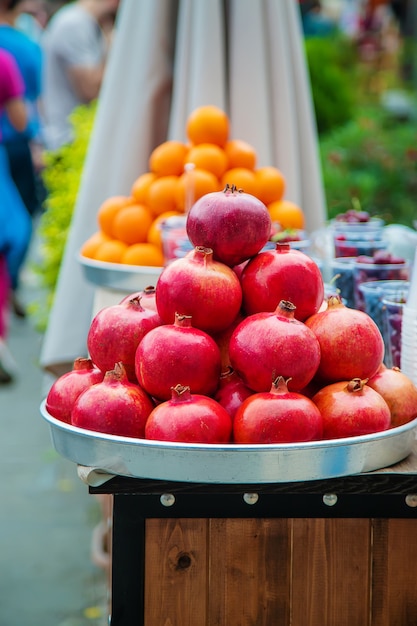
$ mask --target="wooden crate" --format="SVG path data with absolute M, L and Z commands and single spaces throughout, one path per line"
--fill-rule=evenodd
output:
M 148 519 L 146 524 L 145 573 L 145 625 L 200 626 L 228 625 L 233 626 L 270 626 L 274 624 L 298 626 L 411 626 L 417 624 L 417 525 L 416 520 L 334 519 Z
M 118 478 L 100 488 L 114 494 L 111 626 L 320 626 L 417 626 L 417 476 L 382 474 L 286 485 L 209 486 Z M 258 494 L 258 500 L 253 506 L 244 501 L 249 490 Z M 161 503 L 167 493 L 171 494 L 172 507 Z

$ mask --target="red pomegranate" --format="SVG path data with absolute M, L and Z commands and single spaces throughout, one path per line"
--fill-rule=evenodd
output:
M 321 356 L 317 374 L 318 379 L 324 383 L 328 383 L 359 378 L 363 379 L 372 377 L 377 371 L 383 361 L 384 353 L 384 344 L 382 336 L 377 326 L 370 316 L 363 312 L 346 307 L 341 300 L 340 296 L 331 296 L 328 300 L 327 309 L 317 313 L 306 320 L 305 324 L 316 336 L 320 345 Z
M 398 427 L 411 421 L 417 417 L 417 389 L 413 382 L 397 367 L 388 368 L 383 364 L 376 374 L 368 380 L 367 385 L 379 393 L 387 403 L 391 412 L 391 423 L 392 427 Z
M 221 374 L 220 377 L 219 386 L 214 398 L 222 406 L 226 409 L 233 421 L 233 419 L 237 410 L 246 398 L 252 395 L 254 392 L 245 385 L 243 381 L 229 365 Z
M 189 443 L 202 443 L 206 444 L 225 443 L 230 441 L 232 426 L 232 421 L 226 410 L 213 399 L 203 395 L 191 394 L 189 386 L 176 385 L 172 390 L 172 398 L 155 407 L 149 416 L 145 428 L 145 439 Z
M 156 287 L 152 285 L 146 287 L 142 290 L 138 291 L 126 296 L 121 300 L 119 304 L 123 304 L 134 298 L 140 298 L 140 303 L 143 308 L 152 310 L 157 312 L 156 303 Z
M 380 394 L 366 384 L 367 380 L 356 378 L 350 381 L 341 381 L 324 386 L 312 399 L 318 408 L 323 418 L 323 439 L 331 439 L 358 436 L 384 431 L 391 427 L 391 416 L 389 407 Z
M 76 400 L 81 393 L 92 385 L 102 382 L 104 375 L 102 371 L 96 367 L 90 358 L 79 357 L 74 361 L 72 370 L 59 377 L 52 385 L 47 395 L 45 403 L 45 407 L 50 415 L 67 423 L 71 423 L 71 412 Z
M 164 323 L 173 325 L 176 311 L 186 315 L 191 315 L 194 327 L 209 333 L 221 332 L 232 324 L 240 310 L 242 298 L 242 293 L 239 280 L 233 270 L 224 264 L 213 260 L 213 253 L 211 249 L 201 247 L 197 247 L 184 257 L 177 259 L 164 268 L 158 280 L 156 290 L 156 303 L 159 314 Z
M 194 246 L 201 246 L 213 249 L 213 258 L 231 267 L 238 265 L 258 253 L 268 241 L 271 229 L 271 219 L 267 208 L 259 199 L 254 196 L 227 184 L 223 191 L 208 193 L 197 200 L 191 208 L 187 217 L 186 228 L 188 236 Z
M 192 326 L 192 317 L 176 314 L 174 324 L 160 326 L 147 333 L 139 344 L 135 357 L 135 371 L 138 382 L 149 394 L 159 400 L 169 400 L 172 395 L 172 387 L 180 380 L 191 389 L 191 393 L 210 395 L 214 394 L 217 388 L 221 371 L 221 362 L 220 351 L 214 340 L 206 333 Z
M 121 363 L 116 363 L 114 369 L 107 372 L 102 382 L 92 386 L 80 395 L 74 405 L 71 417 L 71 421 L 74 426 L 86 429 L 118 436 L 144 438 L 145 423 L 154 406 L 150 398 L 140 386 L 130 382 L 127 377 L 125 369 Z
M 289 443 L 310 441 L 320 439 L 323 431 L 322 417 L 316 405 L 308 398 L 301 394 L 289 391 L 286 380 L 282 377 L 278 377 L 273 383 L 270 392 L 256 393 L 246 399 L 236 412 L 233 424 L 233 438 L 236 443 L 248 444 L 253 443 L 269 444 L 276 443 Z
M 292 302 L 296 306 L 295 315 L 296 319 L 303 321 L 318 311 L 323 301 L 324 293 L 324 284 L 320 270 L 315 261 L 302 252 L 291 248 L 290 243 L 276 243 L 276 250 L 266 250 L 253 257 L 243 269 L 240 279 L 243 296 L 243 307 L 246 314 L 251 315 L 259 312 L 274 311 L 281 300 Z
M 87 337 L 87 346 L 91 358 L 98 367 L 104 372 L 112 370 L 116 362 L 122 362 L 126 370 L 129 380 L 135 383 L 135 353 L 141 339 L 152 329 L 163 324 L 157 312 L 142 307 L 140 297 L 134 297 L 121 304 L 115 305 L 104 308 L 98 312 L 92 321 Z
M 297 320 L 294 315 L 295 307 L 291 302 L 281 301 L 275 311 L 259 313 L 246 317 L 236 328 L 231 337 L 229 345 L 229 353 L 231 365 L 248 387 L 257 392 L 264 392 L 269 391 L 273 380 L 279 376 L 290 379 L 289 386 L 291 391 L 298 391 L 305 387 L 314 377 L 320 362 L 320 348 L 318 340 L 312 331 L 303 323 Z

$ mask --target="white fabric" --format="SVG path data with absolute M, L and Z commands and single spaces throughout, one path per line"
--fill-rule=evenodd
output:
M 119 11 L 116 36 L 111 50 L 79 193 L 58 282 L 55 299 L 42 349 L 41 364 L 47 369 L 59 363 L 71 363 L 86 350 L 85 343 L 93 307 L 94 286 L 86 283 L 76 255 L 84 241 L 97 229 L 96 216 L 99 205 L 110 195 L 129 194 L 132 183 L 138 175 L 148 170 L 148 158 L 153 147 L 167 138 L 184 139 L 186 117 L 195 107 L 209 103 L 224 107 L 231 117 L 232 136 L 252 143 L 257 151 L 260 165 L 275 165 L 281 169 L 287 181 L 287 198 L 300 203 L 306 215 L 307 229 L 312 231 L 324 225 L 326 216 L 311 95 L 304 54 L 301 25 L 296 2 L 292 0 L 229 0 L 230 14 L 225 19 L 225 0 L 178 0 L 178 21 L 175 10 L 177 3 L 172 0 L 122 0 Z

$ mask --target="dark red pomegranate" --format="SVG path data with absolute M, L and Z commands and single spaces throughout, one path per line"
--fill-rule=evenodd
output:
M 256 197 L 232 186 L 227 185 L 223 191 L 208 193 L 197 200 L 191 208 L 187 217 L 186 228 L 188 236 L 194 246 L 201 246 L 213 249 L 213 258 L 231 267 L 238 265 L 259 252 L 268 241 L 271 229 L 271 219 L 266 206 Z
M 116 363 L 114 369 L 107 372 L 102 382 L 92 386 L 80 395 L 74 405 L 71 417 L 71 421 L 74 426 L 86 429 L 118 436 L 144 438 L 145 423 L 154 406 L 150 398 L 139 385 L 129 382 L 124 368 L 121 363 Z
M 92 385 L 103 381 L 104 373 L 94 365 L 93 361 L 89 358 L 79 357 L 74 361 L 72 370 L 59 377 L 52 385 L 46 397 L 45 407 L 50 415 L 67 423 L 71 423 L 71 412 L 76 400 L 81 393 Z
M 233 419 L 237 410 L 246 398 L 254 394 L 254 392 L 245 385 L 243 381 L 229 365 L 221 374 L 220 377 L 219 386 L 214 398 L 222 406 L 226 409 L 233 421 Z
M 302 321 L 318 311 L 323 301 L 324 293 L 324 286 L 322 276 L 319 268 L 315 261 L 302 252 L 291 248 L 290 243 L 276 243 L 276 250 L 266 250 L 261 252 L 249 261 L 242 271 L 240 279 L 243 296 L 243 307 L 247 315 L 268 311 L 273 312 L 281 300 L 292 302 L 296 307 L 295 318 Z
M 231 268 L 224 264 L 213 260 L 213 253 L 211 249 L 201 247 L 197 247 L 182 258 L 177 259 L 164 268 L 158 280 L 156 290 L 156 303 L 159 314 L 164 323 L 173 325 L 175 318 L 175 313 L 179 312 L 184 315 L 191 315 L 194 327 L 210 333 L 220 332 L 232 324 L 240 310 L 242 299 L 242 293 L 239 280 Z
M 145 435 L 146 439 L 188 443 L 201 443 L 205 444 L 226 443 L 230 441 L 232 426 L 232 421 L 226 410 L 213 399 L 199 394 L 191 394 L 189 386 L 176 385 L 172 390 L 172 398 L 155 407 L 149 416 L 145 428 Z
M 192 326 L 192 317 L 176 314 L 174 325 L 159 326 L 147 333 L 139 344 L 135 358 L 135 369 L 138 382 L 150 395 L 160 400 L 169 400 L 172 395 L 172 387 L 180 380 L 191 389 L 191 393 L 210 395 L 214 394 L 218 386 L 221 369 L 221 362 L 220 351 L 214 340 L 206 333 Z
M 367 385 L 379 393 L 387 403 L 391 412 L 391 423 L 392 427 L 398 427 L 411 421 L 417 417 L 417 389 L 413 382 L 397 367 L 388 368 L 383 364 L 376 374 L 368 380 Z
M 356 378 L 350 381 L 340 381 L 323 387 L 312 399 L 318 408 L 323 418 L 323 439 L 331 439 L 358 436 L 379 432 L 389 429 L 391 425 L 391 416 L 389 407 L 380 394 L 366 384 L 366 380 Z
M 107 307 L 98 312 L 92 321 L 87 337 L 87 345 L 90 356 L 94 363 L 104 372 L 112 370 L 116 362 L 122 362 L 126 370 L 129 380 L 135 383 L 135 353 L 141 339 L 152 329 L 162 324 L 158 312 L 142 307 L 140 297 L 134 297 L 123 303 Z
M 278 377 L 272 384 L 271 390 L 267 392 L 257 393 L 247 398 L 236 412 L 233 424 L 233 440 L 237 443 L 249 444 L 254 443 L 266 444 L 303 442 L 321 439 L 323 430 L 322 417 L 316 405 L 308 398 L 301 394 L 289 391 L 286 380 L 282 377 Z
M 346 307 L 339 296 L 331 296 L 328 300 L 327 309 L 317 313 L 306 320 L 305 324 L 316 336 L 320 345 L 321 357 L 316 377 L 324 383 L 349 380 L 356 378 L 370 378 L 375 374 L 383 361 L 384 353 L 384 341 L 377 326 L 370 316 L 363 312 Z
M 259 313 L 246 317 L 236 328 L 231 337 L 229 345 L 229 353 L 231 365 L 248 387 L 258 392 L 269 391 L 273 380 L 279 376 L 290 379 L 289 385 L 290 391 L 298 391 L 305 387 L 314 377 L 320 362 L 320 348 L 318 340 L 314 334 L 306 325 L 294 317 L 295 306 L 291 302 L 281 301 L 275 311 Z

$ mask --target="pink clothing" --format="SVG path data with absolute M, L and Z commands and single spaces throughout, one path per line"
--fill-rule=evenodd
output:
M 24 87 L 23 80 L 15 60 L 12 55 L 0 48 L 0 109 L 2 109 L 7 101 L 22 96 L 24 92 Z
M 24 84 L 18 67 L 14 59 L 9 53 L 0 48 L 0 111 L 8 101 L 23 95 L 24 91 Z M 8 295 L 9 294 L 10 280 L 5 256 L 0 251 L 0 339 L 5 337 L 7 333 Z M 4 194 L 8 190 L 7 185 L 8 179 L 3 176 L 4 172 L 3 163 L 0 157 L 0 180 L 5 189 L 3 189 Z

